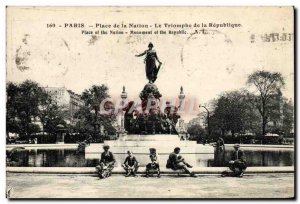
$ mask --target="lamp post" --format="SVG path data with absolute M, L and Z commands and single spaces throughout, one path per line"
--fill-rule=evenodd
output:
M 205 109 L 207 113 L 207 126 L 208 132 L 208 136 L 209 138 L 211 133 L 210 128 L 210 113 L 208 109 L 206 109 L 208 108 L 202 105 L 199 105 L 199 108 L 201 108 L 201 107 Z
M 120 133 L 122 133 L 122 135 L 125 131 L 125 111 L 121 110 L 121 120 L 120 129 Z M 124 106 L 126 103 L 127 98 L 127 94 L 125 90 L 125 86 L 123 86 L 123 89 L 121 95 L 122 102 L 122 106 Z
M 185 95 L 183 91 L 183 87 L 181 85 L 180 90 L 180 94 L 178 96 L 179 100 L 179 104 L 178 109 L 180 109 L 182 111 L 184 108 L 184 103 Z

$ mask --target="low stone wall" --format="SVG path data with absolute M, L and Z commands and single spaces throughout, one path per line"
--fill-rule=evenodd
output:
M 294 145 L 273 145 L 257 144 L 239 144 L 241 148 L 257 148 L 266 149 L 270 148 L 272 149 L 276 148 L 289 149 L 294 149 Z M 232 147 L 236 144 L 225 144 L 225 147 Z
M 95 174 L 96 172 L 95 168 L 91 167 L 6 167 L 6 172 L 13 173 L 29 173 L 50 174 Z M 246 170 L 246 174 L 250 174 L 271 173 L 294 173 L 294 166 L 286 166 L 282 167 L 248 167 Z M 192 170 L 197 174 L 221 174 L 222 171 L 228 170 L 228 167 L 196 167 Z M 161 168 L 161 174 L 176 174 L 182 171 L 174 171 L 170 169 Z M 124 170 L 121 168 L 114 168 L 113 174 L 125 174 Z M 140 167 L 138 173 L 143 175 L 145 172 L 145 167 Z
M 17 147 L 23 147 L 27 149 L 58 149 L 73 148 L 77 148 L 78 144 L 73 143 L 71 144 L 12 144 L 6 145 L 6 149 L 8 150 Z M 251 148 L 270 149 L 280 148 L 285 149 L 294 149 L 294 145 L 269 145 L 251 144 L 240 144 L 240 147 L 243 148 Z M 225 144 L 225 147 L 233 147 L 234 144 Z M 92 145 L 102 145 L 105 143 L 92 143 Z M 204 146 L 209 146 L 208 144 Z
M 78 144 L 14 144 L 10 145 L 6 145 L 6 150 L 9 150 L 16 147 L 22 147 L 26 149 L 76 149 L 78 146 Z

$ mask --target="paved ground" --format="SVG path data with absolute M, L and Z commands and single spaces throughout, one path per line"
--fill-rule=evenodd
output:
M 268 174 L 246 175 L 242 178 L 225 178 L 215 175 L 202 175 L 196 178 L 171 176 L 164 175 L 160 178 L 146 178 L 142 177 L 132 178 L 134 177 L 126 178 L 121 175 L 116 175 L 104 180 L 100 180 L 96 177 L 88 175 L 58 175 L 36 174 L 7 173 L 7 189 L 11 189 L 10 194 L 10 198 L 290 198 L 294 196 L 294 174 Z

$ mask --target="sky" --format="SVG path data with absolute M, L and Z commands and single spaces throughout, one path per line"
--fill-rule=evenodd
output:
M 178 97 L 182 85 L 187 99 L 195 99 L 197 104 L 205 104 L 224 92 L 246 88 L 247 76 L 257 70 L 266 70 L 272 72 L 281 72 L 287 84 L 283 90 L 283 95 L 288 98 L 294 100 L 294 45 L 293 36 L 290 40 L 280 40 L 273 42 L 265 42 L 262 37 L 274 33 L 278 33 L 280 37 L 294 33 L 293 11 L 292 7 L 245 7 L 241 8 L 191 7 L 176 8 L 168 7 L 161 8 L 153 7 L 125 8 L 119 7 L 95 8 L 67 8 L 61 7 L 25 8 L 9 7 L 7 14 L 7 80 L 18 83 L 28 79 L 36 81 L 42 86 L 63 86 L 79 94 L 84 90 L 95 84 L 106 84 L 109 88 L 110 95 L 115 98 L 121 94 L 124 85 L 129 99 L 137 99 L 146 82 L 144 59 L 133 56 L 146 50 L 148 43 L 152 42 L 159 58 L 163 64 L 155 83 L 163 97 L 171 100 Z M 208 34 L 193 34 L 195 29 L 186 29 L 187 34 L 171 35 L 108 35 L 82 34 L 82 31 L 96 31 L 96 23 L 105 25 L 110 24 L 140 24 L 153 26 L 150 30 L 155 31 L 154 24 L 195 24 L 224 23 L 241 24 L 238 28 L 224 27 L 226 28 L 207 27 Z M 70 28 L 64 24 L 84 24 L 85 28 Z M 164 28 L 165 31 L 180 31 L 182 28 Z M 134 31 L 142 31 L 146 28 L 138 28 Z M 46 27 L 54 23 L 56 27 Z M 186 115 L 188 119 L 196 115 Z M 121 29 L 107 29 L 111 30 L 123 30 Z

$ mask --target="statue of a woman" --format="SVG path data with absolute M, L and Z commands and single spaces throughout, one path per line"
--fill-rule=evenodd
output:
M 146 55 L 144 62 L 145 62 L 146 68 L 146 76 L 149 81 L 149 83 L 154 83 L 157 78 L 157 75 L 161 65 L 162 64 L 158 58 L 156 52 L 153 48 L 153 44 L 151 43 L 149 43 L 148 48 L 149 49 L 140 54 L 134 56 L 139 57 L 145 55 Z M 159 65 L 157 68 L 156 64 L 156 61 L 158 61 Z

